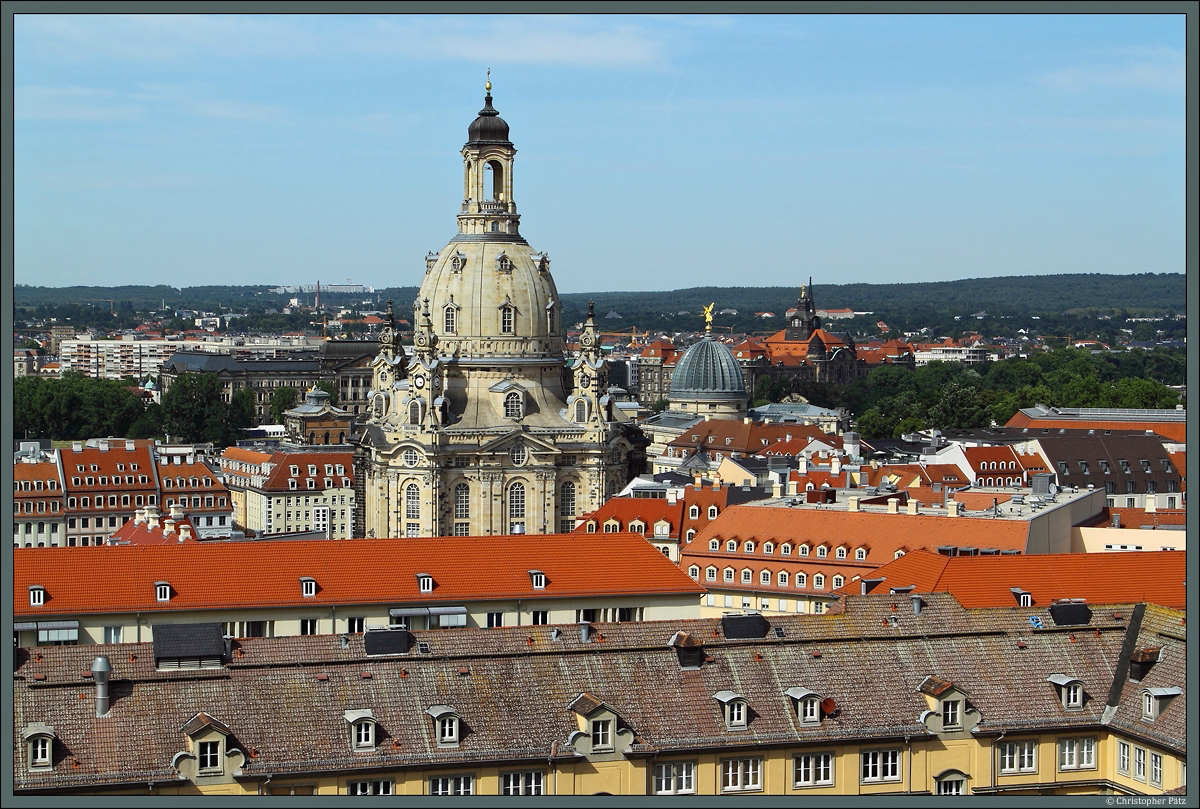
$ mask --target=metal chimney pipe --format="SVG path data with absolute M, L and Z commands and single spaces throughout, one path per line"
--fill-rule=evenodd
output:
M 589 623 L 581 622 L 579 625 L 581 642 L 587 643 L 590 639 L 591 627 Z
M 910 597 L 912 604 L 914 615 L 920 615 L 922 610 L 923 604 L 920 594 L 912 593 Z
M 108 688 L 112 667 L 107 656 L 96 656 L 93 661 L 91 668 L 92 676 L 96 686 L 95 705 L 95 717 L 104 717 L 109 713 L 110 701 Z

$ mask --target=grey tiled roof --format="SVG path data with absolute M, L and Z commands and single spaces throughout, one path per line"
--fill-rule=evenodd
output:
M 919 717 L 927 706 L 919 688 L 931 675 L 952 683 L 984 717 L 976 734 L 1099 727 L 1122 653 L 1133 608 L 1094 606 L 1089 626 L 1055 627 L 1042 608 L 965 610 L 947 594 L 927 594 L 918 616 L 907 599 L 888 595 L 851 596 L 838 614 L 771 616 L 765 639 L 726 640 L 720 619 L 595 624 L 587 642 L 576 625 L 413 632 L 430 651 L 367 658 L 361 635 L 327 635 L 237 640 L 225 669 L 155 673 L 150 644 L 16 649 L 15 728 L 43 721 L 57 729 L 54 773 L 30 773 L 19 745 L 15 775 L 18 790 L 176 779 L 171 758 L 187 744 L 181 728 L 201 712 L 228 727 L 232 745 L 249 752 L 244 776 L 449 766 L 470 762 L 546 761 L 556 743 L 559 756 L 573 756 L 568 739 L 577 729 L 574 710 L 607 705 L 638 737 L 631 751 L 730 750 L 927 736 Z M 1140 686 L 1127 685 L 1117 715 L 1124 731 L 1170 749 L 1185 749 L 1183 696 L 1177 697 L 1154 724 L 1140 722 Z M 1151 671 L 1146 684 L 1171 686 L 1182 672 L 1183 646 L 1179 612 L 1149 607 L 1137 644 L 1167 646 L 1166 658 Z M 91 699 L 79 699 L 93 686 L 81 674 L 101 650 L 112 659 L 112 712 L 97 720 Z M 837 710 L 816 726 L 800 726 L 786 690 L 801 686 L 835 702 Z M 378 748 L 369 754 L 351 752 L 344 712 L 370 709 L 378 723 Z M 427 709 L 434 705 L 453 706 L 465 729 L 458 748 L 439 747 Z M 728 730 L 715 694 L 727 690 L 745 696 L 752 712 L 748 728 Z M 1057 672 L 1082 681 L 1086 696 L 1083 710 L 1067 711 L 1047 677 Z M 670 639 L 681 630 L 700 641 L 710 659 L 697 669 L 684 669 Z M 1044 629 L 1034 629 L 1029 617 L 1041 617 Z

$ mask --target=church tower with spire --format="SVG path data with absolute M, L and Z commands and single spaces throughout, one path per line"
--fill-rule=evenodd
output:
M 377 537 L 551 533 L 574 530 L 575 515 L 596 508 L 628 481 L 631 444 L 624 436 L 623 414 L 609 401 L 604 363 L 592 313 L 584 327 L 581 355 L 566 368 L 561 305 L 546 254 L 533 250 L 522 236 L 514 195 L 514 148 L 507 124 L 494 108 L 489 74 L 483 108 L 469 127 L 463 155 L 463 198 L 457 217 L 457 231 L 442 251 L 426 255 L 423 277 L 413 311 L 414 334 L 411 354 L 399 347 L 392 327 L 375 361 L 369 411 L 356 456 L 356 472 L 362 484 L 355 536 Z

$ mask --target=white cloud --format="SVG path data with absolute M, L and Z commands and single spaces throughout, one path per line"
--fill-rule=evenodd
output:
M 1184 54 L 1172 49 L 1161 48 L 1157 49 L 1141 49 L 1127 54 L 1124 58 L 1084 63 L 1043 74 L 1036 79 L 1041 83 L 1055 89 L 1070 92 L 1083 92 L 1099 89 L 1136 89 L 1163 92 L 1183 92 L 1186 82 Z
M 141 117 L 142 107 L 121 100 L 111 91 L 85 87 L 51 87 L 32 85 L 14 88 L 14 115 L 17 120 L 55 120 L 94 121 L 128 120 Z
M 16 18 L 17 52 L 21 57 L 70 61 L 104 60 L 170 62 L 199 57 L 242 58 L 326 58 L 340 54 L 394 55 L 417 59 L 458 59 L 480 64 L 525 63 L 610 67 L 654 65 L 663 61 L 668 34 L 659 22 L 636 17 L 549 15 L 470 15 L 440 16 L 396 15 L 292 15 L 262 16 L 236 15 L 34 15 Z

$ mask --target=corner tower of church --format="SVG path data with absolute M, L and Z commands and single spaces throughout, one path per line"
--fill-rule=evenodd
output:
M 483 108 L 469 127 L 463 154 L 464 197 L 457 216 L 457 232 L 440 252 L 426 255 L 423 278 L 413 309 L 414 336 L 411 354 L 400 346 L 393 326 L 386 327 L 374 368 L 370 409 L 355 457 L 360 484 L 358 536 L 425 536 L 548 533 L 574 530 L 575 515 L 597 507 L 628 480 L 629 441 L 623 437 L 622 415 L 607 398 L 607 379 L 597 340 L 580 340 L 584 350 L 569 368 L 564 359 L 560 303 L 546 254 L 534 251 L 521 235 L 513 192 L 515 150 L 507 126 L 494 107 L 489 79 Z

